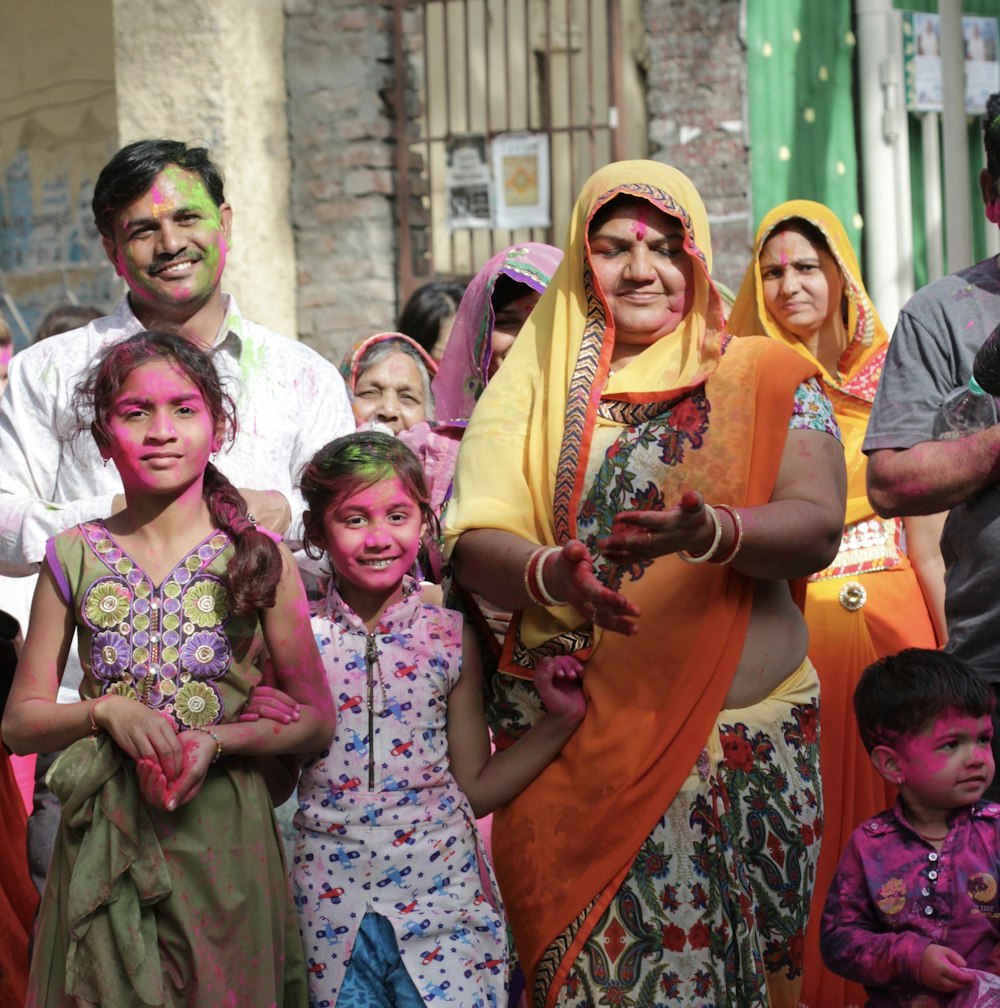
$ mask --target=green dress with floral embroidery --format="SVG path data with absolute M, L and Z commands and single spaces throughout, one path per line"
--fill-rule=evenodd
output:
M 64 812 L 41 909 L 27 1005 L 54 1006 L 82 1004 L 193 1006 L 286 1006 L 307 1004 L 304 959 L 284 859 L 267 788 L 253 759 L 225 756 L 211 767 L 196 798 L 170 814 L 145 805 L 138 797 L 134 765 L 106 736 L 82 740 L 65 751 L 51 773 L 53 790 L 62 789 Z M 228 535 L 218 530 L 201 542 L 157 586 L 116 543 L 100 520 L 83 524 L 50 540 L 46 557 L 66 600 L 76 614 L 85 698 L 114 693 L 131 697 L 164 715 L 180 732 L 235 720 L 260 676 L 257 662 L 264 644 L 259 619 L 230 613 L 224 576 L 234 548 Z M 149 883 L 159 869 L 162 883 Z

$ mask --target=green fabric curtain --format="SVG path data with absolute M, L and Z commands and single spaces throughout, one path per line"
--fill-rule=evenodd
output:
M 808 198 L 824 203 L 837 213 L 861 259 L 862 246 L 858 196 L 858 171 L 854 105 L 854 62 L 856 49 L 850 0 L 752 0 L 746 4 L 752 209 L 755 224 L 775 205 L 791 198 Z

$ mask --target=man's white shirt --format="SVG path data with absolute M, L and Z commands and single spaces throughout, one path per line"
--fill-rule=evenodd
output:
M 0 574 L 24 575 L 37 570 L 48 538 L 82 521 L 110 516 L 113 497 L 123 489 L 113 462 L 105 466 L 88 429 L 74 437 L 73 392 L 102 348 L 143 330 L 125 296 L 111 316 L 102 317 L 81 328 L 49 338 L 16 354 L 10 361 L 8 390 L 0 397 Z M 293 548 L 301 541 L 303 501 L 295 488 L 302 468 L 323 444 L 356 428 L 343 379 L 334 365 L 307 347 L 243 318 L 234 299 L 226 294 L 226 320 L 214 347 L 214 361 L 237 408 L 238 431 L 234 441 L 222 447 L 214 463 L 239 488 L 280 491 L 291 504 L 292 524 L 285 537 Z

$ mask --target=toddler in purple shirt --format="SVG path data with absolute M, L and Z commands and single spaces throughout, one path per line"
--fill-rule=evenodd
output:
M 830 889 L 821 922 L 821 951 L 829 969 L 865 985 L 870 1008 L 922 1008 L 1000 1005 L 1000 959 L 996 950 L 1000 939 L 1000 804 L 979 800 L 995 775 L 991 747 L 994 692 L 963 661 L 945 653 L 913 648 L 878 661 L 865 670 L 854 694 L 854 706 L 861 737 L 878 772 L 899 790 L 896 805 L 861 824 L 852 834 Z

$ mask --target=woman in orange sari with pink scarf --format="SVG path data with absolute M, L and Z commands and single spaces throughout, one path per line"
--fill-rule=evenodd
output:
M 494 855 L 504 898 L 533 1005 L 635 1004 L 795 1005 L 800 980 L 801 947 L 815 857 L 819 802 L 816 676 L 806 656 L 806 629 L 787 582 L 826 566 L 834 556 L 843 520 L 844 464 L 835 424 L 812 365 L 772 340 L 729 340 L 724 334 L 721 297 L 711 279 L 711 252 L 704 206 L 687 177 L 661 163 L 638 161 L 607 165 L 587 181 L 574 209 L 563 265 L 534 310 L 500 371 L 480 398 L 461 446 L 446 534 L 460 583 L 516 613 L 506 640 L 491 706 L 501 745 L 540 713 L 530 672 L 537 656 L 571 652 L 586 663 L 587 717 L 554 762 L 494 820 Z
M 903 549 L 903 520 L 879 518 L 866 495 L 866 457 L 860 451 L 887 347 L 887 336 L 862 282 L 856 256 L 841 222 L 829 208 L 816 202 L 796 199 L 773 208 L 758 226 L 754 255 L 729 318 L 728 330 L 736 336 L 766 335 L 787 345 L 819 371 L 843 436 L 848 475 L 848 500 L 841 546 L 832 565 L 809 576 L 804 610 L 810 637 L 809 652 L 821 681 L 821 754 L 825 810 L 822 847 L 807 942 L 802 1002 L 810 1008 L 837 1008 L 866 1002 L 863 988 L 825 970 L 819 951 L 818 926 L 825 897 L 842 852 L 855 826 L 893 803 L 894 795 L 875 771 L 858 735 L 852 705 L 853 692 L 863 670 L 878 658 L 912 646 L 930 648 L 943 641 L 943 563 L 938 545 L 943 515 L 905 519 L 908 556 Z

